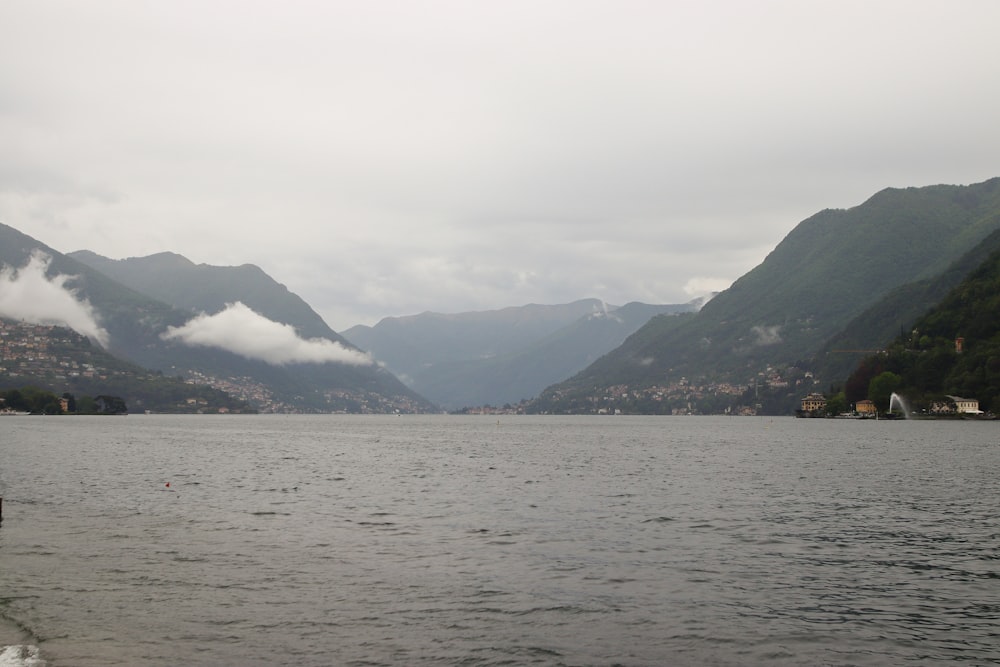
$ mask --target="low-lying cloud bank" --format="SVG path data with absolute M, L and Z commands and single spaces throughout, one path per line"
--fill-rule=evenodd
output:
M 165 340 L 175 340 L 189 346 L 217 347 L 251 359 L 261 360 L 274 365 L 333 362 L 354 365 L 369 365 L 373 363 L 369 355 L 343 346 L 338 342 L 320 338 L 304 339 L 298 335 L 292 326 L 271 320 L 254 311 L 241 302 L 227 304 L 225 309 L 213 315 L 202 313 L 179 327 L 170 327 L 160 336 Z
M 66 286 L 75 276 L 60 274 L 50 278 L 47 273 L 52 258 L 40 250 L 34 250 L 25 266 L 19 269 L 6 265 L 0 268 L 0 316 L 46 326 L 66 326 L 96 342 L 106 349 L 109 339 L 107 331 L 99 325 L 96 312 L 87 299 L 78 298 L 77 291 Z
M 764 346 L 778 344 L 782 342 L 782 338 L 780 334 L 781 325 L 772 325 L 770 326 L 758 325 L 751 328 L 751 332 L 755 335 L 755 339 L 754 345 L 759 346 Z

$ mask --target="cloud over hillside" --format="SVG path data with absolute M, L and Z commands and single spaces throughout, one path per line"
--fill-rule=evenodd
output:
M 66 326 L 106 347 L 109 339 L 107 331 L 99 325 L 97 315 L 88 300 L 78 298 L 77 291 L 65 286 L 76 277 L 63 274 L 50 277 L 46 275 L 52 258 L 40 250 L 35 250 L 24 267 L 18 269 L 5 265 L 0 270 L 0 316 L 36 324 Z
M 333 362 L 354 365 L 368 365 L 374 363 L 367 354 L 347 348 L 337 342 L 321 338 L 305 339 L 300 337 L 292 326 L 271 320 L 254 311 L 241 302 L 229 303 L 225 309 L 213 315 L 202 313 L 180 327 L 170 327 L 161 337 L 166 340 L 175 340 L 190 346 L 217 347 L 251 359 L 261 360 L 274 365 Z

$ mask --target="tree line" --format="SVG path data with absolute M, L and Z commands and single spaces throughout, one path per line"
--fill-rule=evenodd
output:
M 0 409 L 46 415 L 73 414 L 89 415 L 104 414 L 124 414 L 128 411 L 125 401 L 119 397 L 106 395 L 92 396 L 86 395 L 79 398 L 68 392 L 59 395 L 54 392 L 33 386 L 25 386 L 20 388 L 0 390 Z

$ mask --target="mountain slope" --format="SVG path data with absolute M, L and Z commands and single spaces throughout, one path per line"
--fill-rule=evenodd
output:
M 939 304 L 943 298 L 993 253 L 1000 250 L 1000 229 L 988 236 L 974 248 L 952 264 L 949 268 L 935 277 L 906 284 L 893 290 L 850 322 L 845 328 L 822 346 L 817 355 L 814 367 L 817 374 L 834 382 L 847 378 L 862 357 L 874 350 L 883 348 L 902 333 L 911 331 L 918 318 Z
M 867 357 L 849 377 L 845 389 L 846 398 L 852 402 L 869 396 L 882 410 L 888 409 L 889 389 L 906 397 L 913 408 L 926 410 L 950 395 L 978 399 L 981 409 L 996 412 L 1000 406 L 1000 249 L 996 249 L 958 284 L 934 307 L 912 322 L 912 328 L 902 333 L 888 346 L 885 353 Z M 893 374 L 882 385 L 882 395 L 874 396 L 873 379 L 884 373 Z
M 596 299 L 585 299 L 568 304 L 527 306 L 449 315 L 429 313 L 403 318 L 386 318 L 373 327 L 355 327 L 344 332 L 345 336 L 369 351 L 423 395 L 447 409 L 484 405 L 501 405 L 529 398 L 553 382 L 573 374 L 601 355 L 617 346 L 630 334 L 656 314 L 694 310 L 695 305 L 653 305 L 632 303 L 622 307 L 610 306 Z
M 86 250 L 71 252 L 69 256 L 142 293 L 179 308 L 199 312 L 217 313 L 229 302 L 239 301 L 271 320 L 292 325 L 305 338 L 325 338 L 349 345 L 347 341 L 333 331 L 305 301 L 274 280 L 257 266 L 249 264 L 233 267 L 196 264 L 179 254 L 166 252 L 144 257 L 136 257 L 119 260 L 110 259 Z
M 547 389 L 537 407 L 558 412 L 580 397 L 599 394 L 611 385 L 626 384 L 639 388 L 679 381 L 681 377 L 749 384 L 770 368 L 805 365 L 820 347 L 851 320 L 896 287 L 940 273 L 1000 226 L 1000 177 L 979 184 L 884 190 L 853 209 L 822 211 L 799 224 L 759 265 L 706 305 L 698 314 L 678 321 L 655 317 L 621 346 L 566 382 Z
M 355 412 L 426 411 L 435 409 L 433 405 L 407 388 L 388 372 L 375 365 L 355 366 L 332 362 L 277 365 L 251 359 L 217 347 L 194 347 L 160 338 L 169 327 L 180 327 L 193 317 L 190 308 L 178 308 L 129 288 L 87 265 L 5 225 L 0 225 L 0 264 L 18 268 L 25 266 L 33 251 L 39 249 L 52 258 L 46 274 L 50 277 L 60 274 L 75 276 L 70 286 L 89 301 L 110 337 L 108 351 L 121 358 L 168 375 L 179 375 L 218 387 L 247 400 L 257 409 L 283 411 L 346 411 Z
M 208 412 L 243 412 L 249 409 L 244 403 L 217 389 L 188 383 L 179 378 L 167 376 L 115 357 L 73 330 L 58 326 L 40 326 L 0 318 L 0 339 L 2 343 L 0 355 L 0 389 L 15 389 L 32 386 L 61 394 L 69 392 L 78 400 L 87 396 L 110 395 L 121 398 L 129 410 L 173 413 Z

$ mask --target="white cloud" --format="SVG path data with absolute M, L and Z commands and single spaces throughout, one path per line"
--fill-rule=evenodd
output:
M 345 347 L 338 342 L 320 338 L 302 339 L 291 325 L 276 322 L 259 314 L 240 302 L 227 304 L 225 309 L 213 315 L 203 313 L 193 318 L 180 327 L 170 327 L 161 337 L 166 340 L 176 340 L 186 345 L 221 348 L 251 359 L 261 360 L 276 365 L 296 363 L 317 363 L 332 362 L 353 365 L 369 365 L 373 360 L 365 353 Z
M 729 288 L 733 281 L 730 279 L 698 276 L 690 278 L 683 286 L 683 291 L 688 295 L 694 298 L 708 296 L 714 293 L 722 291 Z
M 98 324 L 97 315 L 88 301 L 77 297 L 77 291 L 65 286 L 76 277 L 62 274 L 50 277 L 46 275 L 52 258 L 37 249 L 32 254 L 25 266 L 19 269 L 5 265 L 0 270 L 0 316 L 36 324 L 66 326 L 107 348 L 109 333 Z
M 755 335 L 756 339 L 753 345 L 760 346 L 766 346 L 781 343 L 782 339 L 780 333 L 781 325 L 772 325 L 770 326 L 758 325 L 751 328 L 751 332 Z

